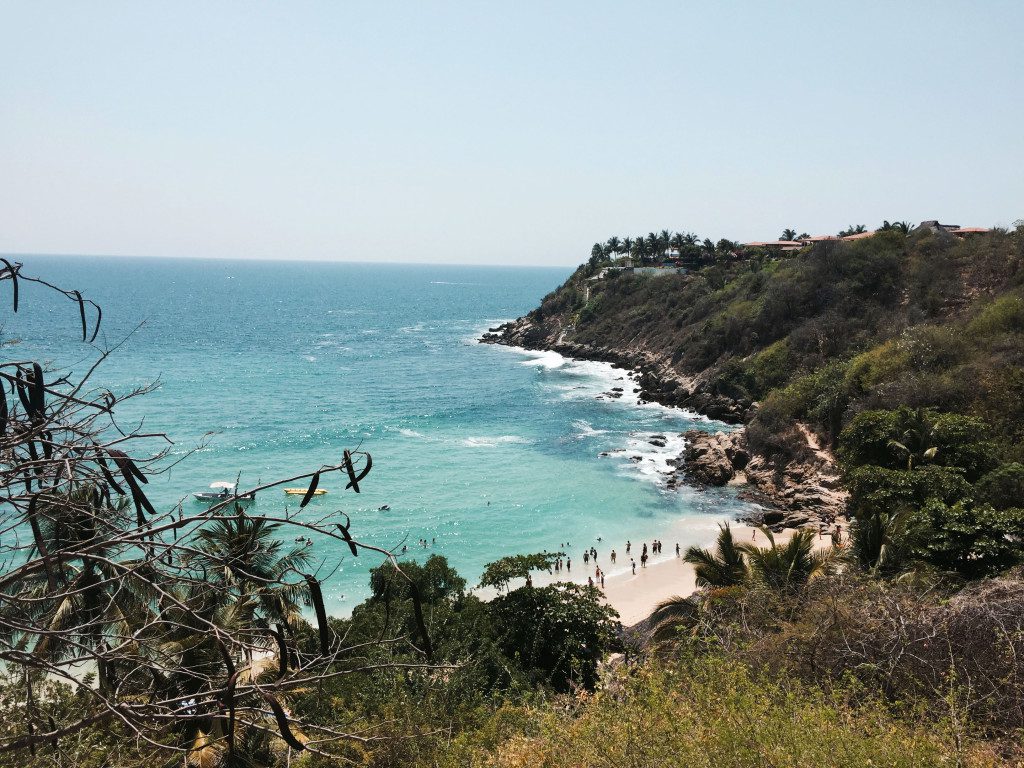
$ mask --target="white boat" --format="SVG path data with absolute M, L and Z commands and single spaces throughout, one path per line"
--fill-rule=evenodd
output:
M 202 503 L 214 503 L 226 501 L 233 498 L 236 503 L 246 506 L 255 501 L 255 496 L 251 494 L 235 498 L 236 488 L 236 484 L 224 481 L 220 481 L 211 483 L 210 488 L 215 491 L 201 492 L 196 492 L 192 494 L 195 500 Z

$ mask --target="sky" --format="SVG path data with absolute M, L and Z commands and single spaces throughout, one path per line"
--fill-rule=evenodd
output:
M 665 229 L 743 240 L 773 239 L 787 226 L 816 235 L 888 220 L 938 219 L 966 226 L 1007 226 L 1024 216 L 1024 10 L 1022 2 L 599 2 L 187 2 L 0 2 L 0 252 L 544 265 L 573 265 L 587 258 L 595 241 Z

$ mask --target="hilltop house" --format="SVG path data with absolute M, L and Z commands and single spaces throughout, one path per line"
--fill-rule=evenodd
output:
M 796 241 L 781 240 L 771 241 L 758 241 L 745 243 L 743 247 L 752 248 L 762 248 L 775 253 L 796 251 L 801 248 L 821 242 L 842 241 L 854 241 L 869 238 L 875 235 L 879 230 L 874 230 L 844 236 L 824 235 L 802 238 Z M 923 222 L 912 231 L 916 232 L 925 231 L 942 232 L 961 237 L 988 232 L 989 228 L 975 227 L 962 227 L 958 225 L 942 224 L 937 220 L 929 220 Z

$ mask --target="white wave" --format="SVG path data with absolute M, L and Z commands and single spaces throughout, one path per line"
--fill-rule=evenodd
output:
M 469 447 L 495 447 L 502 444 L 529 444 L 529 439 L 514 435 L 503 435 L 494 437 L 469 437 L 462 440 L 462 445 Z
M 520 363 L 525 366 L 532 366 L 541 367 L 547 369 L 555 369 L 560 368 L 566 364 L 567 358 L 556 352 L 550 351 L 537 352 L 531 351 L 525 352 L 533 357 Z
M 304 359 L 309 362 L 315 362 L 317 359 L 317 357 L 312 355 L 303 355 Z
M 666 431 L 657 433 L 634 433 L 628 438 L 626 447 L 607 453 L 611 457 L 628 460 L 631 469 L 661 484 L 674 469 L 670 461 L 677 458 L 685 449 L 685 438 L 677 432 Z M 653 445 L 652 440 L 665 443 L 663 445 Z
M 416 333 L 421 332 L 425 329 L 423 323 L 418 323 L 412 326 L 400 327 L 398 331 L 405 333 Z
M 415 430 L 404 428 L 399 428 L 398 433 L 406 437 L 426 439 L 425 435 Z
M 603 429 L 596 429 L 587 421 L 581 419 L 573 422 L 572 425 L 578 431 L 577 433 L 579 437 L 589 437 L 607 434 L 609 430 Z

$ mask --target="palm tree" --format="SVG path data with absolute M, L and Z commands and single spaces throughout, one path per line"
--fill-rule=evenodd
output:
M 627 257 L 631 255 L 634 245 L 634 241 L 631 237 L 627 237 L 622 240 L 622 251 Z
M 605 248 L 607 254 L 618 254 L 622 252 L 623 243 L 617 236 L 611 236 L 606 243 Z
M 59 499 L 47 499 L 33 516 L 38 533 L 32 552 L 33 557 L 45 549 L 50 555 L 47 571 L 28 577 L 23 584 L 29 598 L 29 615 L 14 624 L 47 628 L 48 634 L 39 635 L 29 632 L 10 640 L 20 648 L 42 658 L 57 660 L 72 658 L 87 649 L 123 642 L 148 617 L 152 591 L 147 585 L 148 566 L 140 561 L 119 559 L 119 546 L 110 536 L 132 525 L 128 499 L 122 498 L 110 503 L 100 497 L 91 486 L 84 486 Z M 99 669 L 100 687 L 108 685 L 107 669 Z M 93 556 L 69 554 L 80 552 L 87 544 Z
M 636 258 L 637 264 L 642 265 L 645 261 L 648 251 L 647 244 L 643 236 L 639 236 L 634 239 L 633 252 Z
M 303 545 L 285 551 L 282 542 L 274 537 L 279 526 L 262 519 L 248 517 L 236 510 L 236 515 L 220 517 L 199 531 L 197 550 L 190 565 L 206 571 L 208 583 L 213 584 L 225 604 L 252 600 L 256 611 L 265 621 L 293 626 L 301 619 L 300 599 L 307 593 L 305 580 L 289 581 L 287 577 L 292 573 L 297 574 L 309 561 L 310 555 Z
M 783 230 L 780 240 L 787 241 L 791 241 L 796 239 L 797 235 L 795 230 L 790 228 L 787 228 Z
M 660 602 L 647 619 L 651 639 L 657 642 L 669 641 L 678 636 L 680 629 L 694 624 L 699 612 L 699 605 L 693 598 L 676 595 Z
M 659 232 L 660 250 L 663 252 L 668 249 L 671 243 L 672 233 L 668 230 L 664 229 Z
M 919 463 L 934 459 L 938 452 L 938 448 L 933 445 L 935 437 L 935 426 L 932 421 L 931 415 L 925 408 L 917 408 L 908 418 L 905 429 L 900 440 L 889 440 L 888 446 L 907 456 L 907 471 L 912 471 L 915 461 Z
M 649 259 L 652 261 L 658 261 L 663 254 L 663 249 L 661 249 L 661 242 L 658 234 L 651 232 L 647 235 L 645 243 Z
M 856 518 L 851 527 L 851 548 L 861 566 L 873 574 L 892 573 L 900 569 L 906 560 L 907 511 L 892 513 L 876 511 Z
M 839 237 L 843 237 L 866 232 L 866 227 L 862 224 L 857 225 L 851 225 L 845 230 L 839 232 L 838 235 Z
M 684 561 L 694 566 L 697 586 L 728 587 L 743 584 L 749 576 L 743 548 L 734 539 L 729 524 L 719 525 L 720 530 L 717 540 L 715 552 L 693 546 L 688 548 L 683 556 Z
M 835 557 L 831 549 L 815 552 L 814 547 L 816 533 L 809 529 L 801 529 L 785 544 L 777 544 L 770 530 L 762 528 L 771 546 L 763 548 L 747 543 L 738 546 L 747 557 L 752 579 L 777 592 L 791 593 L 798 590 L 814 578 L 829 573 L 833 569 Z

